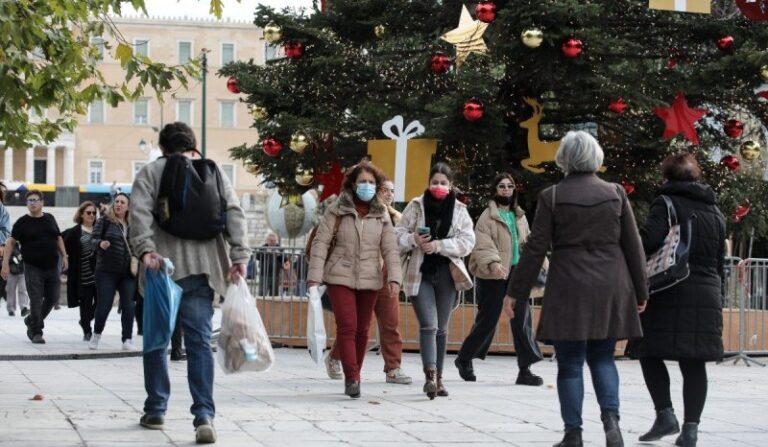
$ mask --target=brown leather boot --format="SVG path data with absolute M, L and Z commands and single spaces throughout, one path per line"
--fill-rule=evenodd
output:
M 436 377 L 437 373 L 435 368 L 424 368 L 425 378 L 425 384 L 423 388 L 423 392 L 428 396 L 430 400 L 434 399 L 437 393 L 437 388 Z
M 447 390 L 445 388 L 442 381 L 442 370 L 438 370 L 436 380 L 437 390 L 436 395 L 442 397 L 447 397 L 449 394 Z

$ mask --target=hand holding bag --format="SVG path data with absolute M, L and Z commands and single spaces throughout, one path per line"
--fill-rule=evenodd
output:
M 148 353 L 153 351 L 166 349 L 169 343 L 174 330 L 181 301 L 182 289 L 171 279 L 174 269 L 172 262 L 164 257 L 159 271 L 147 269 L 145 273 L 143 323 L 144 334 L 143 339 L 143 352 Z

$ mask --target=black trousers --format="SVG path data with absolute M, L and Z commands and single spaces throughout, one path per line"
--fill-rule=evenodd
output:
M 91 324 L 95 318 L 96 300 L 96 289 L 95 284 L 83 285 L 80 286 L 79 295 L 79 309 L 80 319 L 79 323 L 83 330 L 84 334 L 91 334 L 92 332 Z
M 708 384 L 705 362 L 701 360 L 691 359 L 682 359 L 678 361 L 683 378 L 684 421 L 698 423 L 705 404 Z M 672 407 L 670 392 L 670 379 L 668 371 L 662 358 L 641 358 L 640 362 L 645 382 L 654 403 L 655 410 L 659 411 Z
M 461 360 L 469 361 L 476 358 L 485 359 L 492 342 L 503 307 L 503 299 L 506 293 L 508 280 L 488 280 L 476 279 L 475 298 L 478 308 L 473 327 L 463 343 L 458 355 Z M 534 337 L 532 327 L 532 317 L 528 299 L 517 299 L 515 306 L 515 318 L 510 321 L 511 330 L 519 369 L 526 368 L 542 359 L 542 354 Z M 508 277 L 512 278 L 512 269 Z

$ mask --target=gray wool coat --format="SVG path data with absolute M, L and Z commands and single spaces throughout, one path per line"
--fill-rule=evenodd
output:
M 508 295 L 517 299 L 528 297 L 537 277 L 546 253 L 551 247 L 552 253 L 537 335 L 538 340 L 547 341 L 621 339 L 638 337 L 642 335 L 637 306 L 648 298 L 645 256 L 635 220 L 624 190 L 619 185 L 603 181 L 593 174 L 575 173 L 569 175 L 555 187 L 547 188 L 540 193 L 537 210 L 531 233 L 521 253 L 521 258 L 508 287 Z

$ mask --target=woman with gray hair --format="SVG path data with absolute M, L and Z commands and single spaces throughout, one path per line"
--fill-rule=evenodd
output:
M 586 360 L 590 369 L 605 431 L 607 447 L 624 446 L 619 426 L 619 377 L 614 361 L 615 344 L 617 340 L 638 337 L 642 335 L 638 313 L 643 311 L 648 297 L 644 253 L 634 216 L 622 186 L 600 180 L 596 175 L 603 162 L 604 152 L 594 137 L 584 131 L 570 131 L 563 139 L 556 155 L 556 162 L 566 177 L 556 185 L 545 189 L 539 194 L 537 210 L 532 230 L 507 290 L 503 310 L 513 319 L 515 299 L 527 299 L 540 271 L 547 250 L 552 249 L 552 254 L 537 335 L 538 340 L 553 342 L 558 363 L 557 386 L 561 412 L 565 427 L 565 437 L 556 447 L 582 446 L 583 365 Z

